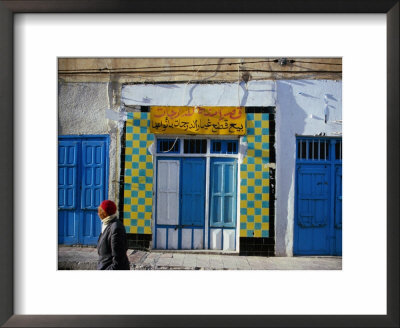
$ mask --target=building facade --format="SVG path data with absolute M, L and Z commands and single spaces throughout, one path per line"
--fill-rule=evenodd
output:
M 99 233 L 100 224 L 95 211 L 101 200 L 108 198 L 116 201 L 128 235 L 130 248 L 182 250 L 211 250 L 249 255 L 280 256 L 305 255 L 341 255 L 341 202 L 342 124 L 340 59 L 325 60 L 325 67 L 330 69 L 311 76 L 305 71 L 300 75 L 287 59 L 215 59 L 214 74 L 203 72 L 203 61 L 198 60 L 189 64 L 181 59 L 168 59 L 168 64 L 159 60 L 144 63 L 134 59 L 127 62 L 131 70 L 119 67 L 105 76 L 103 71 L 93 77 L 91 65 L 99 64 L 100 60 L 84 63 L 85 70 L 80 69 L 81 61 L 59 60 L 59 244 L 94 244 Z M 279 66 L 282 77 L 263 74 L 266 64 Z M 185 78 L 181 67 L 191 66 L 191 76 Z M 147 75 L 147 81 L 140 80 L 135 69 Z M 235 66 L 235 74 L 223 67 Z M 254 69 L 246 69 L 245 65 L 259 65 Z M 155 74 L 156 67 L 162 67 L 163 71 Z M 313 65 L 322 65 L 315 59 Z

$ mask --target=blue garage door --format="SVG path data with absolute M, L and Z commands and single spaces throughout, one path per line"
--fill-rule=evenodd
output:
M 58 152 L 58 230 L 59 244 L 74 244 L 95 245 L 101 229 L 101 223 L 97 215 L 97 208 L 101 202 L 106 198 L 108 181 L 107 177 L 108 163 L 108 136 L 64 136 L 59 137 Z
M 294 240 L 294 255 L 342 255 L 342 249 L 342 141 L 338 138 L 312 138 L 298 137 L 297 143 L 296 186 L 295 213 Z

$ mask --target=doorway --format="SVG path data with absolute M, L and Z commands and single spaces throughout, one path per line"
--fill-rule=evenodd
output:
M 295 207 L 294 242 L 294 255 L 342 255 L 342 138 L 331 138 L 297 137 L 296 184 Z
M 236 250 L 237 222 L 237 186 L 238 166 L 237 162 L 238 140 L 181 139 L 157 139 L 157 151 L 158 155 L 156 161 L 155 224 L 154 231 L 155 237 L 154 248 L 159 249 L 201 249 Z
M 105 199 L 108 192 L 108 158 L 109 136 L 60 136 L 58 142 L 58 243 L 70 245 L 74 244 L 91 245 L 96 245 L 101 229 L 101 223 L 97 215 L 97 209 L 101 202 Z

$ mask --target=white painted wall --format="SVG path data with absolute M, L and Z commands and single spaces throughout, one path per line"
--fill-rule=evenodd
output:
M 247 85 L 243 82 L 239 83 L 198 84 L 161 84 L 147 85 L 143 84 L 127 85 L 123 86 L 122 91 L 122 102 L 126 105 L 157 106 L 155 105 L 172 106 L 270 106 L 275 106 L 275 83 L 272 81 L 249 81 Z
M 276 108 L 276 159 L 277 163 L 276 178 L 276 223 L 275 227 L 276 241 L 276 256 L 293 256 L 294 198 L 295 154 L 295 135 L 316 135 L 322 133 L 331 136 L 341 135 L 342 129 L 340 122 L 342 118 L 342 82 L 326 80 L 293 80 L 289 81 L 281 80 L 276 82 L 277 97 Z M 325 111 L 329 122 L 324 121 Z
M 76 135 L 101 134 L 110 136 L 109 163 L 109 193 L 108 198 L 112 199 L 118 203 L 120 160 L 120 132 L 118 129 L 118 122 L 106 118 L 106 109 L 115 107 L 113 97 L 109 97 L 112 86 L 108 83 L 66 83 L 60 82 L 58 92 L 58 135 Z

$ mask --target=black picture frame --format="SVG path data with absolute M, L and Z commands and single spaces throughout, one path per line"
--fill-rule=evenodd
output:
M 217 326 L 240 327 L 337 327 L 399 327 L 399 170 L 399 24 L 399 0 L 274 0 L 270 1 L 248 0 L 216 1 L 212 0 L 194 1 L 170 0 L 132 1 L 112 0 L 77 1 L 71 0 L 40 0 L 36 1 L 0 0 L 0 61 L 2 69 L 0 76 L 0 109 L 1 113 L 0 128 L 0 148 L 2 152 L 0 156 L 0 201 L 3 211 L 0 224 L 0 324 L 6 327 L 130 327 L 171 326 L 180 327 Z M 371 315 L 367 316 L 353 315 L 304 315 L 282 316 L 278 315 L 230 316 L 175 315 L 169 316 L 137 316 L 123 315 L 119 316 L 61 315 L 14 315 L 13 242 L 13 205 L 18 206 L 14 201 L 13 176 L 19 172 L 14 172 L 13 151 L 13 18 L 15 13 L 157 13 L 385 13 L 387 18 L 387 315 Z

